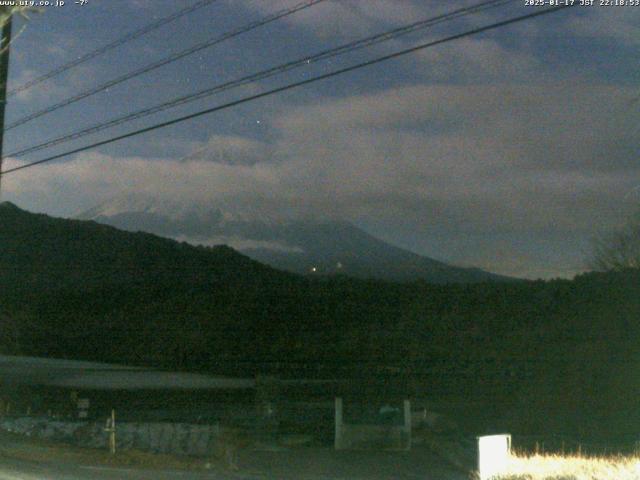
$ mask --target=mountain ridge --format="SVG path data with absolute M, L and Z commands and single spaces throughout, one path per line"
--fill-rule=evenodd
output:
M 250 259 L 227 247 L 196 247 L 144 233 L 125 232 L 93 222 L 62 219 L 25 212 L 11 204 L 0 204 L 0 350 L 7 354 L 94 361 L 239 376 L 274 375 L 284 378 L 338 379 L 388 382 L 396 379 L 406 383 L 406 395 L 420 394 L 468 402 L 469 416 L 483 432 L 499 417 L 505 429 L 528 434 L 570 426 L 580 435 L 636 435 L 640 417 L 633 392 L 640 388 L 640 379 L 629 374 L 629 365 L 637 364 L 640 335 L 640 270 L 585 274 L 569 280 L 437 285 L 421 282 L 406 284 L 333 276 L 313 278 L 282 272 Z
M 275 280 L 292 276 L 261 264 L 224 245 L 212 247 L 198 247 L 144 232 L 126 232 L 110 226 L 91 221 L 64 219 L 26 212 L 10 202 L 2 202 L 0 206 L 0 254 L 3 268 L 0 277 L 6 281 L 13 278 L 15 286 L 23 284 L 27 289 L 31 279 L 46 278 L 46 288 L 65 287 L 75 284 L 82 288 L 117 283 L 138 283 L 155 278 L 174 278 L 177 270 L 182 275 L 176 281 L 211 282 L 214 277 L 239 280 L 249 283 L 262 276 Z M 24 265 L 29 265 L 31 270 L 27 276 L 23 275 Z
M 219 208 L 171 207 L 139 197 L 132 197 L 131 201 L 120 198 L 81 213 L 74 218 L 88 219 L 129 231 L 144 231 L 197 245 L 227 244 L 249 257 L 275 268 L 299 274 L 331 275 L 342 274 L 359 278 L 373 278 L 390 281 L 408 282 L 419 280 L 436 283 L 474 283 L 488 281 L 517 281 L 513 278 L 470 267 L 459 267 L 415 253 L 387 243 L 342 219 L 327 218 L 272 216 L 266 218 L 255 212 L 244 215 L 225 205 Z

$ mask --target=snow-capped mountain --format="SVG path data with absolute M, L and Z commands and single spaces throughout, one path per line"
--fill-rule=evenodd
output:
M 437 283 L 464 283 L 509 280 L 504 277 L 473 268 L 456 267 L 394 246 L 376 238 L 348 222 L 330 219 L 297 218 L 243 208 L 241 212 L 232 205 L 219 204 L 213 208 L 204 208 L 184 203 L 163 201 L 140 195 L 120 197 L 97 206 L 76 216 L 77 219 L 91 220 L 129 231 L 143 231 L 189 243 L 211 246 L 225 244 L 254 259 L 277 268 L 303 274 L 342 274 L 364 278 L 374 278 L 397 281 L 422 280 Z

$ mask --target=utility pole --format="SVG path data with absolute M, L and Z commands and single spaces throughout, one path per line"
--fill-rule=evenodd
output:
M 0 8 L 0 19 L 6 17 L 1 29 L 0 48 L 0 172 L 2 172 L 3 162 L 4 125 L 6 105 L 9 62 L 12 24 L 12 12 L 10 7 L 5 6 Z M 0 173 L 0 201 L 2 194 L 2 176 Z

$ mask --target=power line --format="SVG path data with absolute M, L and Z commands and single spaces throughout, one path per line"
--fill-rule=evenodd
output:
M 35 166 L 98 147 L 136 136 L 205 115 L 226 109 L 255 100 L 330 78 L 362 68 L 373 65 L 438 45 L 469 36 L 478 34 L 565 9 L 575 5 L 568 4 L 534 12 L 463 32 L 437 40 L 429 42 L 340 69 L 308 79 L 296 82 L 207 109 L 147 127 L 81 147 L 72 150 L 0 172 L 0 176 Z
M 106 90 L 114 86 L 142 75 L 208 48 L 245 33 L 310 7 L 326 0 L 308 0 L 292 7 L 281 10 L 260 20 L 250 23 L 204 42 L 199 43 L 189 48 L 176 53 L 140 68 L 82 92 L 43 109 L 23 117 L 6 126 L 5 131 L 13 129 L 30 121 Z
M 23 91 L 27 90 L 45 81 L 61 74 L 79 65 L 97 57 L 115 48 L 138 38 L 146 34 L 178 19 L 179 18 L 217 1 L 218 0 L 200 0 L 192 5 L 182 9 L 169 16 L 162 18 L 128 34 L 116 40 L 97 49 L 87 53 L 40 76 L 26 82 L 8 91 L 7 96 L 11 96 Z
M 271 77 L 303 66 L 387 41 L 412 32 L 444 22 L 513 2 L 515 0 L 489 0 L 471 7 L 464 8 L 416 22 L 406 26 L 397 28 L 315 54 L 292 61 L 249 75 L 205 89 L 195 93 L 176 98 L 158 105 L 140 110 L 105 122 L 96 124 L 74 132 L 10 153 L 7 157 L 17 157 L 81 138 L 85 136 L 169 109 L 174 107 L 188 103 L 234 88 Z

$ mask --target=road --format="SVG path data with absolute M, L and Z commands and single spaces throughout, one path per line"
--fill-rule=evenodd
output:
M 198 471 L 178 470 L 149 470 L 133 468 L 81 465 L 71 463 L 27 461 L 0 454 L 0 480 L 191 480 L 416 480 L 467 480 L 468 475 L 452 470 L 440 459 L 425 451 L 399 452 L 336 452 L 331 449 L 301 449 L 295 451 L 271 452 L 244 451 L 239 460 L 241 471 L 237 473 L 226 472 L 219 469 Z
M 31 462 L 0 457 L 0 480 L 177 480 L 266 480 L 264 476 L 252 476 L 244 474 L 226 474 L 218 472 L 204 472 L 145 470 L 109 467 L 85 466 L 62 464 Z

